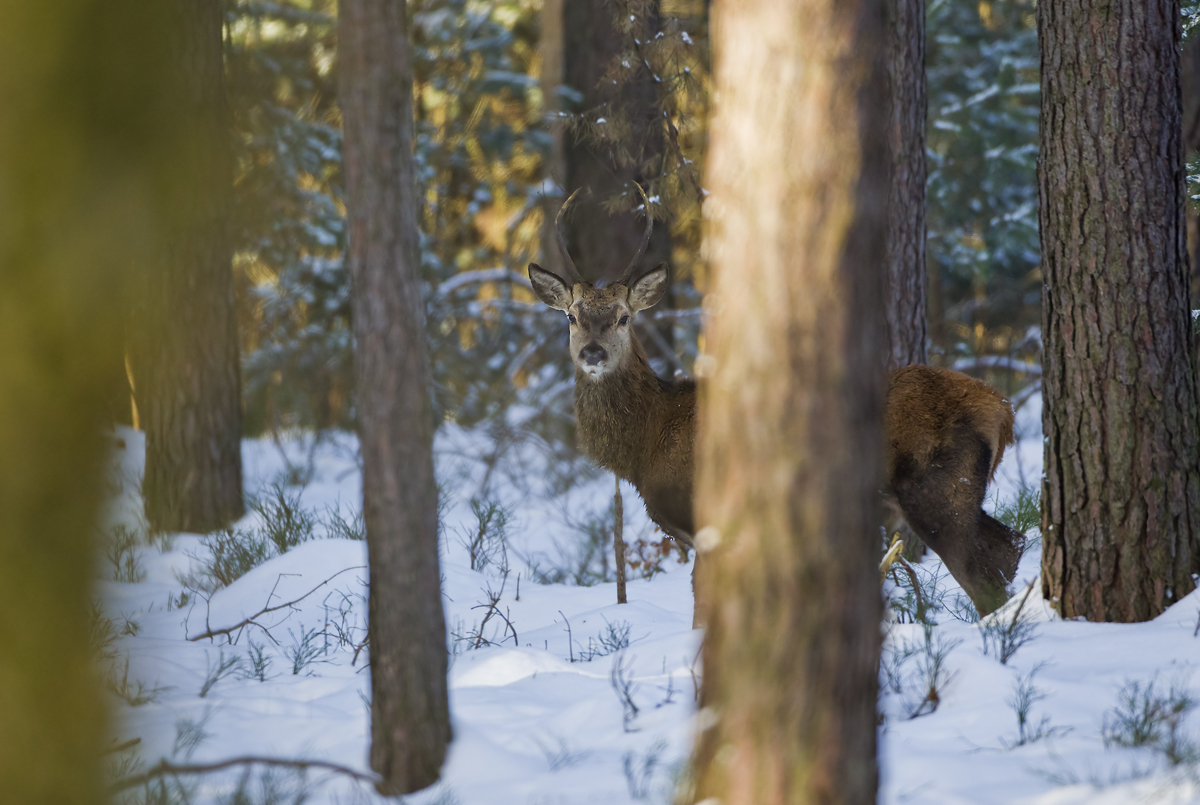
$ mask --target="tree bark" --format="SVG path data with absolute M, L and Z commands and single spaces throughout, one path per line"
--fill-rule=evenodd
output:
M 887 238 L 887 292 L 885 305 L 890 345 L 889 369 L 927 362 L 926 331 L 926 164 L 925 131 L 927 106 L 925 64 L 925 0 L 895 0 L 887 4 L 888 16 L 887 70 L 890 106 L 888 136 L 891 165 Z
M 1181 56 L 1182 114 L 1183 150 L 1185 159 L 1200 154 L 1200 36 L 1194 35 L 1183 44 Z M 1190 276 L 1191 302 L 1193 309 L 1200 307 L 1200 214 L 1196 212 L 1195 203 L 1185 203 L 1188 250 L 1191 272 Z
M 438 564 L 437 495 L 432 454 L 433 422 L 430 369 L 420 282 L 413 134 L 412 68 L 404 0 L 342 0 L 339 4 L 340 99 L 344 122 L 344 155 L 358 402 L 357 412 L 363 459 L 364 510 L 370 569 L 369 622 L 372 683 L 372 768 L 382 776 L 379 792 L 399 796 L 433 784 L 437 779 L 451 736 L 448 705 L 446 636 Z
M 715 272 L 709 340 L 716 372 L 702 392 L 697 512 L 697 548 L 707 549 L 699 571 L 699 601 L 706 626 L 702 712 L 710 715 L 695 750 L 696 782 L 689 800 L 727 803 L 874 803 L 876 791 L 876 706 L 881 600 L 878 580 L 884 351 L 882 263 L 885 257 L 887 177 L 881 4 L 864 0 L 725 0 L 714 5 L 716 101 L 707 176 L 711 263 Z
M 1117 0 L 1100 5 L 1087 0 L 1038 3 L 1042 74 L 1039 180 L 1041 248 L 1046 287 L 1043 301 L 1045 473 L 1043 503 L 1043 591 L 1064 617 L 1123 622 L 1148 620 L 1192 590 L 1200 528 L 1200 418 L 1195 371 L 1190 355 L 1192 328 L 1189 312 L 1180 119 L 1179 0 Z
M 187 174 L 196 177 L 190 193 L 178 201 L 187 208 L 186 223 L 178 228 L 159 261 L 143 273 L 131 350 L 139 416 L 146 433 L 146 457 L 143 490 L 146 518 L 154 530 L 204 532 L 222 527 L 242 516 L 241 411 L 238 345 L 229 228 L 232 181 L 231 128 L 226 100 L 223 58 L 223 3 L 218 0 L 170 0 L 175 19 L 172 63 L 191 134 L 182 156 Z
M 566 218 L 565 224 L 567 244 L 575 256 L 575 262 L 588 281 L 614 278 L 621 274 L 640 244 L 645 220 L 641 213 L 610 214 L 598 203 L 622 191 L 636 193 L 629 182 L 645 180 L 632 165 L 618 165 L 607 153 L 600 153 L 574 133 L 567 133 L 564 145 L 567 194 L 580 187 L 588 187 L 594 195 Z M 612 84 L 604 80 L 605 71 L 622 50 L 622 36 L 614 26 L 612 0 L 573 0 L 563 3 L 564 82 L 584 96 L 575 109 L 584 111 L 598 108 L 613 96 Z M 646 82 L 636 82 L 617 88 L 634 112 L 629 147 L 639 163 L 662 149 L 658 117 L 654 107 L 654 88 Z M 670 232 L 666 226 L 656 227 L 642 264 L 647 267 L 671 260 Z M 657 18 L 657 2 L 647 4 L 654 22 Z
M 109 801 L 103 789 L 102 760 L 107 718 L 89 637 L 89 613 L 94 592 L 97 518 L 104 497 L 106 456 L 113 448 L 106 408 L 116 382 L 112 356 L 120 354 L 131 267 L 153 256 L 163 210 L 169 207 L 170 172 L 180 168 L 174 152 L 180 142 L 166 70 L 168 28 L 159 5 L 112 4 L 88 0 L 44 0 L 38 3 L 0 3 L 0 200 L 0 408 L 0 677 L 0 791 L 5 802 L 91 805 Z

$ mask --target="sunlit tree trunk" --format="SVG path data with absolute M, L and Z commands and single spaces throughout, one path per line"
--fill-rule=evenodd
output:
M 113 357 L 120 354 L 129 267 L 152 258 L 163 211 L 172 209 L 167 170 L 180 168 L 173 90 L 166 79 L 168 27 L 161 6 L 79 0 L 41 0 L 36 3 L 0 3 L 0 220 L 0 517 L 0 796 L 5 803 L 97 804 L 108 801 L 100 771 L 106 738 L 103 702 L 89 643 L 88 615 L 93 597 L 96 519 L 103 495 L 105 454 L 115 447 L 107 432 L 112 389 L 121 383 Z
M 877 565 L 882 432 L 884 326 L 882 265 L 885 255 L 887 172 L 882 64 L 883 5 L 869 0 L 720 0 L 714 4 L 716 103 L 707 175 L 710 259 L 715 275 L 709 343 L 715 369 L 702 398 L 696 544 L 706 551 L 698 586 L 705 636 L 702 702 L 705 724 L 695 751 L 695 786 L 687 799 L 737 805 L 791 803 L 874 803 L 876 790 L 876 704 L 881 602 Z
M 232 186 L 231 128 L 226 99 L 223 59 L 223 3 L 218 0 L 168 0 L 175 15 L 172 67 L 176 72 L 184 114 L 190 126 L 190 141 L 182 154 L 196 182 L 179 204 L 187 207 L 187 225 L 179 228 L 159 259 L 143 272 L 131 348 L 139 414 L 146 436 L 146 460 L 143 490 L 147 520 L 156 530 L 204 532 L 224 526 L 242 516 L 241 411 L 238 348 L 229 227 Z
M 341 0 L 339 7 L 340 98 L 345 130 L 344 150 L 357 393 L 357 413 L 363 460 L 364 511 L 370 568 L 369 623 L 372 688 L 372 768 L 381 775 L 380 793 L 398 796 L 433 784 L 438 778 L 451 733 L 448 708 L 446 634 L 440 591 L 437 536 L 437 495 L 432 454 L 433 421 L 430 372 L 419 273 L 416 184 L 413 156 L 412 68 L 404 0 Z
M 1191 347 L 1180 122 L 1179 0 L 1060 0 L 1038 4 L 1042 73 L 1039 179 L 1041 250 L 1046 287 L 1043 300 L 1045 449 L 1043 591 L 1063 616 L 1123 622 L 1148 620 L 1192 590 L 1200 536 L 1200 413 Z
M 885 306 L 890 346 L 890 369 L 927 362 L 926 333 L 926 176 L 925 131 L 927 106 L 925 67 L 925 0 L 894 0 L 888 3 L 887 64 L 889 112 L 888 136 L 891 165 L 887 238 L 887 290 Z

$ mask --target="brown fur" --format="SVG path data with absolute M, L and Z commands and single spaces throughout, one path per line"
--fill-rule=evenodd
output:
M 910 366 L 895 371 L 890 378 L 885 416 L 888 493 L 912 528 L 941 559 L 983 615 L 1007 600 L 1007 585 L 1014 577 L 1025 537 L 981 511 L 986 488 L 1002 458 L 1005 448 L 1013 443 L 1013 411 L 1007 400 L 981 381 L 950 370 L 925 366 Z
M 894 371 L 890 378 L 885 417 L 888 499 L 909 524 L 941 558 L 983 615 L 1003 603 L 1023 546 L 1023 536 L 985 514 L 981 507 L 987 486 L 1013 438 L 1013 413 L 1010 404 L 984 383 L 955 371 L 914 365 Z M 575 408 L 581 447 L 595 462 L 636 486 L 651 518 L 669 535 L 691 545 L 694 532 L 692 505 L 696 427 L 696 388 L 693 381 L 669 381 L 656 377 L 631 326 L 636 312 L 657 302 L 666 279 L 663 266 L 629 284 L 598 288 L 583 282 L 571 285 L 533 265 L 529 276 L 541 300 L 571 316 L 571 352 L 576 367 Z M 600 348 L 606 356 L 600 364 L 588 364 L 586 353 Z

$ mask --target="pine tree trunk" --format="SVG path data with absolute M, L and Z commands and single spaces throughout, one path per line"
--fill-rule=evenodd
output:
M 567 217 L 565 224 L 568 245 L 580 270 L 589 281 L 618 277 L 636 251 L 642 236 L 645 218 L 639 213 L 610 214 L 598 203 L 623 190 L 635 192 L 628 183 L 654 177 L 639 177 L 635 167 L 616 164 L 608 154 L 599 152 L 572 133 L 567 134 L 564 146 L 567 194 L 582 186 L 591 189 L 593 196 Z M 564 59 L 563 72 L 565 84 L 582 94 L 584 100 L 574 105 L 575 112 L 595 109 L 612 97 L 611 84 L 603 79 L 606 71 L 621 49 L 623 40 L 613 24 L 614 7 L 611 0 L 571 0 L 563 4 Z M 654 108 L 654 89 L 646 83 L 640 82 L 616 88 L 635 112 L 630 139 L 632 149 L 640 161 L 662 150 L 658 114 Z M 643 261 L 643 268 L 670 261 L 671 246 L 668 227 L 657 225 Z M 657 19 L 657 2 L 647 3 L 654 24 Z
M 1042 77 L 1039 177 L 1041 248 L 1046 289 L 1043 300 L 1045 449 L 1043 591 L 1065 617 L 1124 622 L 1148 620 L 1192 590 L 1200 528 L 1200 412 L 1191 346 L 1180 122 L 1179 0 L 1116 0 L 1099 5 L 1084 0 L 1038 3 Z
M 184 153 L 187 174 L 197 177 L 189 193 L 178 199 L 187 221 L 179 227 L 158 263 L 144 271 L 131 348 L 139 416 L 146 435 L 146 458 L 143 490 L 147 520 L 155 530 L 205 532 L 227 525 L 243 515 L 239 362 L 229 228 L 232 181 L 231 128 L 226 100 L 223 59 L 223 3 L 218 0 L 170 0 L 176 23 L 173 63 L 192 135 Z
M 1200 36 L 1193 35 L 1183 46 L 1181 57 L 1182 113 L 1183 148 L 1184 158 L 1200 156 Z M 1191 307 L 1200 309 L 1200 217 L 1193 203 L 1185 203 L 1188 249 L 1190 268 Z
M 926 174 L 925 131 L 927 106 L 925 67 L 925 0 L 895 0 L 888 3 L 887 58 L 890 110 L 888 133 L 891 167 L 887 240 L 887 292 L 885 305 L 890 345 L 889 367 L 893 369 L 927 362 L 926 335 Z
M 341 0 L 339 7 L 340 91 L 345 133 L 344 155 L 357 384 L 357 413 L 363 460 L 364 511 L 370 568 L 369 624 L 372 685 L 372 768 L 382 776 L 379 792 L 399 796 L 435 783 L 451 737 L 448 708 L 446 638 L 438 565 L 437 495 L 432 454 L 433 420 L 430 371 L 420 280 L 413 136 L 412 68 L 404 0 Z
M 708 333 L 716 368 L 702 399 L 697 511 L 697 545 L 708 550 L 699 569 L 699 599 L 706 628 L 702 706 L 714 718 L 697 740 L 694 801 L 718 800 L 726 805 L 796 803 L 874 803 L 876 791 L 876 705 L 881 605 L 878 576 L 883 396 L 883 278 L 877 267 L 885 258 L 887 171 L 882 65 L 883 7 L 867 0 L 725 0 L 714 5 L 716 100 L 706 185 L 717 308 Z
M 173 96 L 165 82 L 167 26 L 160 6 L 87 0 L 41 0 L 37 3 L 0 3 L 0 195 L 4 209 L 0 230 L 0 527 L 0 798 L 4 803 L 106 804 L 102 754 L 107 740 L 106 708 L 89 634 L 89 616 L 95 591 L 97 518 L 105 495 L 107 454 L 115 448 L 105 407 L 121 380 L 113 356 L 120 355 L 130 267 L 151 259 L 172 172 L 179 169 Z

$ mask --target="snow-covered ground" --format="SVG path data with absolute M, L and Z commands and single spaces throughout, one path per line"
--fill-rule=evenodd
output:
M 630 580 L 627 605 L 616 605 L 615 584 L 537 584 L 536 574 L 572 564 L 590 515 L 601 516 L 612 499 L 612 476 L 594 477 L 556 496 L 554 474 L 536 449 L 522 444 L 488 469 L 489 439 L 450 425 L 437 438 L 438 470 L 448 508 L 443 512 L 442 573 L 451 658 L 450 697 L 454 737 L 439 785 L 404 800 L 419 805 L 567 805 L 571 803 L 667 802 L 692 744 L 700 633 L 691 629 L 690 566 L 669 558 L 656 578 Z M 359 541 L 329 538 L 318 521 L 312 539 L 268 560 L 205 600 L 197 595 L 180 607 L 181 577 L 201 566 L 209 554 L 198 535 L 179 535 L 135 548 L 141 581 L 118 583 L 107 558 L 98 595 L 119 636 L 110 660 L 127 698 L 114 697 L 116 742 L 142 739 L 133 749 L 112 754 L 113 763 L 209 763 L 240 755 L 317 759 L 366 771 L 369 684 L 365 667 L 365 545 Z M 1171 765 L 1153 748 L 1106 747 L 1101 731 L 1123 685 L 1156 681 L 1156 691 L 1188 692 L 1200 701 L 1200 638 L 1195 638 L 1200 593 L 1193 593 L 1150 624 L 1112 625 L 1057 621 L 1034 586 L 1023 612 L 1033 617 L 1032 638 L 1001 665 L 994 648 L 985 654 L 981 626 L 937 611 L 928 652 L 922 625 L 889 623 L 884 662 L 895 680 L 881 698 L 881 803 L 1200 803 L 1197 764 Z M 353 437 L 341 435 L 318 446 L 301 504 L 324 522 L 334 510 L 350 522 L 362 493 Z M 1023 440 L 1005 459 L 994 490 L 997 500 L 1010 498 L 1022 481 L 1036 485 L 1041 473 L 1040 411 L 1035 397 L 1018 414 Z M 138 528 L 141 434 L 119 431 L 111 521 Z M 480 498 L 499 500 L 508 510 L 506 558 L 494 544 L 489 565 L 473 571 L 465 542 L 478 518 L 469 503 Z M 284 476 L 285 462 L 273 442 L 262 440 L 243 444 L 247 489 L 256 495 Z M 373 802 L 373 790 L 346 777 L 314 770 L 306 777 L 311 802 Z M 243 773 L 236 770 L 192 778 L 194 802 L 228 802 Z M 634 491 L 624 489 L 626 541 L 655 537 Z M 910 719 L 925 694 L 923 671 L 939 656 L 942 666 L 936 711 Z M 231 635 L 195 640 L 207 629 L 218 630 L 308 593 L 302 601 L 259 617 Z M 1040 551 L 1035 547 L 1023 559 L 1016 587 L 1022 591 L 1038 574 Z M 1013 702 L 1021 682 L 1030 696 L 1024 745 Z M 1200 714 L 1191 714 L 1178 733 L 1186 740 L 1200 740 Z M 299 782 L 277 771 L 270 776 L 280 791 Z M 286 444 L 292 463 L 303 463 L 304 444 Z M 265 802 L 261 767 L 248 789 Z M 206 687 L 217 669 L 236 658 L 238 665 Z M 941 583 L 949 603 L 959 588 L 947 577 Z M 261 528 L 261 516 L 250 513 L 239 527 Z M 1011 618 L 1020 594 L 992 619 Z M 941 564 L 930 557 L 920 568 L 936 575 Z M 487 618 L 490 593 L 503 615 Z M 631 695 L 634 713 L 617 693 L 623 686 Z

